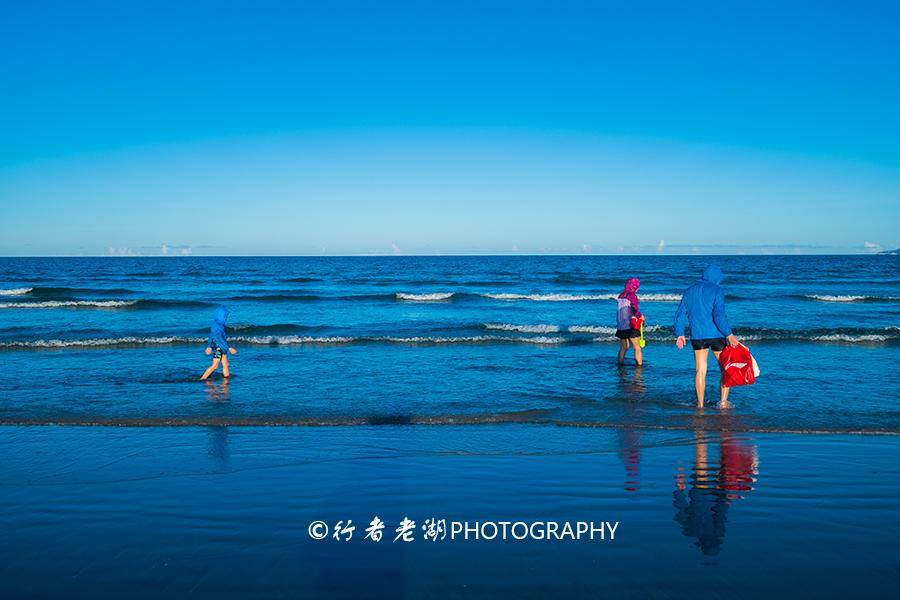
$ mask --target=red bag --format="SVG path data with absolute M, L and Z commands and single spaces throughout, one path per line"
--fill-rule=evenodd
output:
M 747 347 L 740 343 L 737 347 L 727 346 L 719 355 L 719 363 L 722 373 L 722 384 L 725 388 L 745 385 L 752 385 L 759 374 L 759 368 Z

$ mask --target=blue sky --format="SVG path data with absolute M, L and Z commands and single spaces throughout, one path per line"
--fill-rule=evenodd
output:
M 0 23 L 0 115 L 0 254 L 286 254 L 528 252 L 863 252 L 900 245 L 900 44 L 895 30 L 900 8 L 891 2 L 620 3 L 590 2 L 323 3 L 62 2 L 9 4 Z

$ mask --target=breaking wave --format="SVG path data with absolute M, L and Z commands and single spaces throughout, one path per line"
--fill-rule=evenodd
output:
M 199 307 L 210 306 L 211 303 L 199 301 L 167 300 L 68 300 L 40 300 L 25 302 L 0 302 L 0 309 L 55 309 L 64 308 L 87 309 L 153 309 L 187 307 Z
M 27 287 L 25 288 L 0 289 L 0 296 L 16 296 L 30 294 L 34 288 Z
M 558 336 L 554 337 L 543 336 L 523 337 L 484 335 L 480 336 L 411 336 L 407 337 L 393 336 L 341 336 L 257 335 L 253 336 L 238 335 L 229 337 L 230 341 L 236 345 L 245 344 L 260 346 L 333 345 L 366 344 L 433 345 L 463 345 L 496 343 L 546 345 L 556 345 L 566 343 L 566 338 Z M 0 341 L 0 349 L 98 348 L 201 344 L 206 342 L 206 337 L 164 336 L 151 336 L 145 337 L 127 336 L 118 338 L 99 338 L 66 340 L 54 339 L 47 339 L 16 341 Z
M 575 325 L 568 327 L 568 332 L 575 334 L 615 334 L 617 329 L 615 327 L 588 325 Z M 644 331 L 645 333 L 658 331 L 666 329 L 663 325 L 655 324 L 653 325 L 645 326 Z
M 118 300 L 100 301 L 78 300 L 67 300 L 65 301 L 49 301 L 27 302 L 8 302 L 0 303 L 0 309 L 30 309 L 53 308 L 97 308 L 104 309 L 123 308 L 136 305 L 138 301 L 126 301 Z
M 173 336 L 147 337 L 133 337 L 129 336 L 118 338 L 100 338 L 73 340 L 60 340 L 56 339 L 23 341 L 8 341 L 0 342 L 0 348 L 14 349 L 18 348 L 25 349 L 83 348 L 133 347 L 167 345 L 198 343 L 203 343 L 205 338 L 189 338 Z
M 399 300 L 418 302 L 434 302 L 450 300 L 455 294 L 454 292 L 439 292 L 437 293 L 411 294 L 412 293 L 397 293 L 395 297 Z
M 558 333 L 561 327 L 554 325 L 541 324 L 533 325 L 525 325 L 503 324 L 487 323 L 483 326 L 489 330 L 495 330 L 528 333 Z
M 47 298 L 76 299 L 75 296 L 117 296 L 130 295 L 136 293 L 132 290 L 124 288 L 90 288 L 59 286 L 54 287 L 40 286 L 36 286 L 31 289 L 31 296 L 38 298 Z
M 868 302 L 897 302 L 900 298 L 894 297 L 871 296 L 863 295 L 828 295 L 810 294 L 802 296 L 805 299 L 823 302 L 838 302 L 845 303 Z
M 481 295 L 490 299 L 511 301 L 518 300 L 525 300 L 543 302 L 565 302 L 586 301 L 613 300 L 617 298 L 618 294 L 571 294 L 565 293 L 543 294 L 494 293 L 486 293 Z M 681 295 L 677 294 L 647 294 L 638 296 L 641 301 L 658 302 L 676 302 L 681 299 Z

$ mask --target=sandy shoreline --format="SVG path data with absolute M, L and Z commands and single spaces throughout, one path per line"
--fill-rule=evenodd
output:
M 552 589 L 576 593 L 666 594 L 680 598 L 705 591 L 751 595 L 824 592 L 872 595 L 895 580 L 898 564 L 889 524 L 900 522 L 896 502 L 900 443 L 894 437 L 586 429 L 514 424 L 473 427 L 192 427 L 164 428 L 2 427 L 0 439 L 0 513 L 6 540 L 0 547 L 0 568 L 11 596 L 63 593 L 74 581 L 82 593 L 193 596 L 223 594 L 377 596 L 386 594 L 439 597 L 498 593 L 538 594 Z M 620 522 L 615 541 L 473 541 L 432 542 L 420 538 L 425 519 Z M 351 518 L 357 530 L 349 542 L 311 540 L 307 527 L 316 519 L 333 526 Z M 417 523 L 415 541 L 393 543 L 394 529 L 405 516 Z M 374 515 L 386 522 L 385 538 L 376 546 L 362 537 Z

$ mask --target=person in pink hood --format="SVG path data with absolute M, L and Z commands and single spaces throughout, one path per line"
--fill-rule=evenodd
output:
M 623 364 L 629 345 L 633 347 L 635 360 L 638 366 L 642 364 L 642 350 L 639 344 L 640 330 L 632 328 L 632 317 L 642 318 L 639 308 L 639 301 L 636 293 L 640 286 L 639 278 L 629 278 L 626 283 L 623 292 L 617 297 L 617 330 L 615 334 L 619 341 L 618 364 Z

